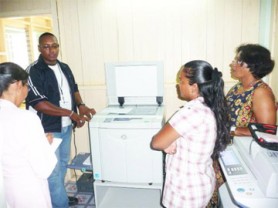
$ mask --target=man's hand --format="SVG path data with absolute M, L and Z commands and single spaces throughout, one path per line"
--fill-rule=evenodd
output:
M 88 122 L 88 118 L 85 117 L 77 114 L 78 113 L 72 112 L 71 117 L 70 115 L 71 120 L 75 121 L 76 123 L 76 127 L 78 128 L 82 127 L 85 123 L 87 120 Z
M 85 105 L 80 105 L 78 109 L 79 109 L 79 113 L 81 117 L 82 116 L 84 117 L 86 121 L 90 121 L 92 119 L 93 115 L 95 115 L 96 112 L 95 109 L 91 108 L 89 108 Z

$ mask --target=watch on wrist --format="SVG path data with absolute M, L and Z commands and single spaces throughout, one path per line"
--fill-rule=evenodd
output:
M 235 136 L 235 134 L 236 126 L 232 126 L 230 129 L 230 136 Z
M 82 102 L 78 104 L 77 103 L 77 107 L 80 107 L 81 105 L 85 106 L 85 103 Z

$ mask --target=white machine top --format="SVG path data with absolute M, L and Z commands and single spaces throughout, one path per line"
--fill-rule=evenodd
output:
M 164 106 L 152 105 L 126 105 L 122 107 L 118 105 L 114 106 L 109 106 L 104 109 L 96 114 L 94 116 L 90 123 L 90 127 L 99 128 L 124 128 L 122 127 L 131 128 L 161 128 L 162 123 L 164 123 Z
M 266 149 L 261 147 L 254 141 L 252 137 L 235 137 L 234 144 L 228 147 L 221 155 L 219 161 L 226 178 L 229 189 L 231 191 L 232 197 L 235 203 L 243 207 L 261 207 L 276 208 L 278 204 L 278 152 Z
M 278 151 L 269 150 L 258 145 L 253 139 L 249 137 L 245 137 L 241 138 L 239 137 L 234 141 L 237 148 L 242 158 L 246 164 L 252 172 L 257 179 L 258 184 L 261 189 L 266 197 L 276 197 L 278 200 Z
M 161 104 L 163 101 L 164 75 L 162 62 L 128 62 L 124 63 L 108 63 L 105 65 L 106 71 L 107 97 L 108 95 L 108 105 L 154 105 Z

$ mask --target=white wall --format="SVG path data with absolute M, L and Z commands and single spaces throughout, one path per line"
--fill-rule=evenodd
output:
M 86 86 L 105 86 L 104 63 L 122 61 L 144 61 L 163 60 L 165 69 L 165 84 L 174 84 L 176 72 L 183 63 L 193 59 L 205 59 L 223 71 L 225 80 L 231 82 L 228 64 L 233 59 L 235 47 L 244 42 L 258 42 L 259 31 L 259 18 L 260 0 L 237 0 L 233 1 L 213 0 L 117 0 L 57 0 L 57 6 L 59 21 L 59 29 L 62 51 L 62 59 L 70 64 L 80 84 Z
M 26 15 L 51 12 L 54 22 L 54 30 L 60 41 L 61 47 L 61 60 L 69 64 L 72 69 L 79 84 L 83 98 L 87 105 L 94 107 L 98 112 L 107 105 L 104 64 L 106 62 L 141 61 L 164 61 L 165 93 L 166 117 L 168 118 L 182 103 L 176 96 L 175 82 L 177 71 L 182 64 L 193 59 L 205 59 L 222 71 L 228 90 L 233 83 L 230 77 L 229 64 L 234 57 L 234 50 L 240 43 L 259 43 L 260 3 L 267 0 L 145 0 L 11 0 L 0 0 L 0 17 L 15 14 Z M 86 127 L 76 131 L 77 147 L 78 151 L 89 151 L 88 142 L 88 132 Z M 274 54 L 278 64 L 277 50 L 278 44 L 273 33 L 271 42 Z M 276 81 L 270 76 L 271 83 L 275 88 L 276 97 L 278 92 Z M 274 4 L 275 18 L 277 23 L 277 0 L 272 0 Z M 275 23 L 272 28 L 274 33 L 278 32 Z M 277 76 L 277 65 L 275 71 Z
M 122 0 L 59 0 L 57 5 L 59 18 L 59 29 L 64 60 L 68 62 L 76 72 L 77 80 L 84 85 L 105 85 L 104 63 L 118 61 L 142 61 L 163 60 L 165 68 L 165 84 L 174 83 L 177 69 L 185 62 L 194 59 L 205 59 L 224 72 L 225 80 L 230 81 L 228 65 L 233 58 L 235 47 L 244 42 L 258 42 L 259 28 L 259 18 L 260 0 L 237 0 L 233 1 L 225 0 Z
M 275 65 L 276 65 L 270 77 L 270 83 L 275 95 L 277 104 L 277 112 L 278 110 L 278 84 L 277 80 L 278 74 L 278 40 L 277 36 L 278 32 L 278 1 L 274 1 L 276 2 L 273 2 L 273 20 L 271 38 L 271 48 L 273 52 L 273 57 L 275 61 Z M 275 124 L 278 124 L 278 112 L 277 115 L 277 123 Z
M 93 106 L 98 111 L 106 106 L 106 96 L 104 62 L 138 61 L 164 61 L 165 93 L 166 117 L 168 118 L 183 102 L 177 99 L 175 86 L 176 74 L 181 65 L 193 59 L 205 59 L 222 71 L 228 88 L 232 85 L 230 75 L 229 64 L 234 57 L 234 50 L 240 44 L 246 42 L 258 42 L 259 30 L 260 0 L 255 0 L 139 0 L 57 0 L 58 25 L 61 43 L 62 59 L 70 65 L 80 86 L 85 101 L 89 106 Z M 83 130 L 77 130 L 78 140 L 86 146 L 78 144 L 78 149 L 86 149 L 88 134 Z
M 0 17 L 10 17 L 27 16 L 45 14 L 50 14 L 51 12 L 51 0 L 0 0 Z
M 270 83 L 276 97 L 276 101 L 278 102 L 278 84 L 277 80 L 278 74 L 278 35 L 277 37 L 278 31 L 278 1 L 274 1 L 276 2 L 273 2 L 273 20 L 271 35 L 271 49 L 273 53 L 272 54 L 275 61 L 275 67 L 270 77 Z M 277 120 L 278 122 L 278 119 Z

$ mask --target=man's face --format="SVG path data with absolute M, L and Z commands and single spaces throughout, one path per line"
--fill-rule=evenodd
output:
M 45 62 L 49 65 L 55 65 L 57 61 L 57 59 L 59 52 L 59 45 L 57 39 L 53 36 L 44 36 L 41 40 L 38 47 L 39 51 L 41 54 Z

